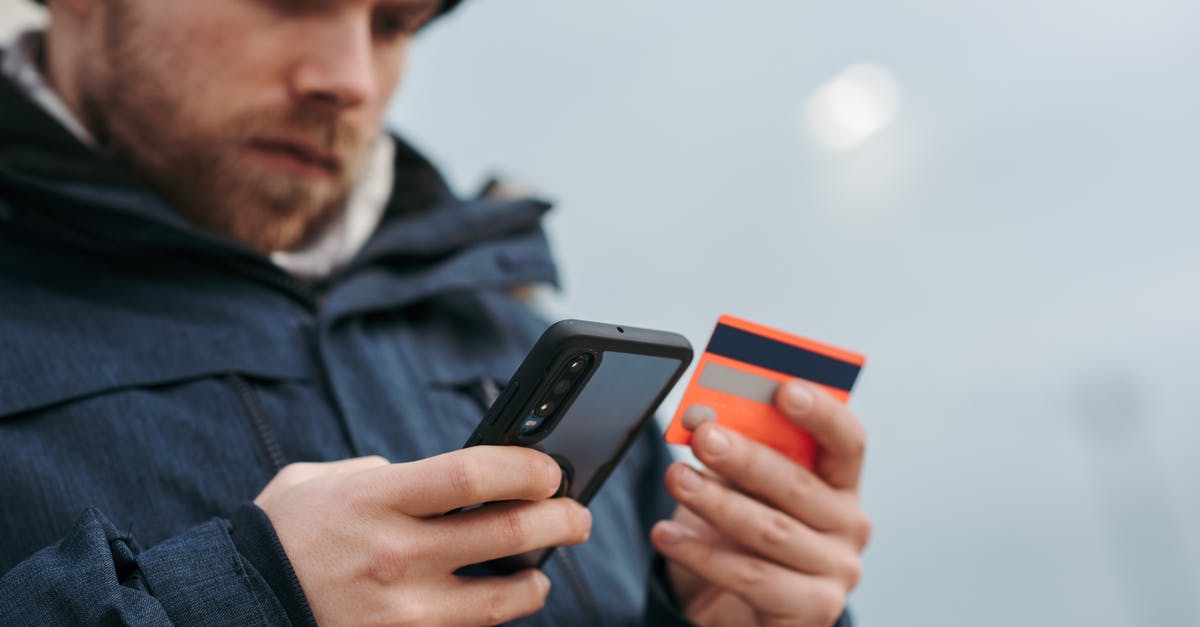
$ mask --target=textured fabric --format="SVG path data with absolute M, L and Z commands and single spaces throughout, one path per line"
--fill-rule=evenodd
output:
M 107 624 L 144 625 L 198 624 L 231 625 L 286 624 L 286 617 L 263 582 L 248 579 L 244 559 L 234 550 L 223 523 L 214 520 L 196 526 L 140 554 L 130 536 L 118 533 L 96 510 L 88 509 L 60 542 L 39 551 L 0 578 L 0 625 L 84 625 Z
M 231 537 L 237 550 L 257 573 L 266 582 L 287 615 L 288 620 L 293 626 L 316 627 L 316 622 L 302 587 L 276 534 L 266 513 L 252 503 L 245 503 L 235 511 L 231 517 L 232 524 Z

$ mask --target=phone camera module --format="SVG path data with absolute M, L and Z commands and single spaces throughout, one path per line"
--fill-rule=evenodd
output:
M 554 396 L 564 396 L 570 389 L 573 381 L 566 379 L 562 379 L 555 383 L 551 391 Z

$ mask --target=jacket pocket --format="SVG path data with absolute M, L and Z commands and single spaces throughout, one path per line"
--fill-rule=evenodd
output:
M 134 530 L 142 545 L 151 545 L 205 519 L 222 515 L 255 496 L 281 463 L 263 434 L 264 421 L 255 422 L 247 412 L 257 404 L 249 384 L 302 385 L 310 377 L 302 344 L 268 332 L 260 334 L 144 338 L 124 342 L 105 338 L 22 337 L 23 344 L 0 354 L 0 501 L 0 566 L 9 565 L 58 540 L 85 508 L 94 507 L 120 527 Z

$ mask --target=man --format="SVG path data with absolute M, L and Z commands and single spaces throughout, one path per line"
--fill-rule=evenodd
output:
M 657 431 L 645 434 L 588 509 L 554 494 L 560 469 L 540 452 L 514 447 L 458 448 L 482 415 L 489 383 L 508 376 L 545 326 L 514 294 L 517 286 L 555 280 L 539 221 L 547 206 L 534 200 L 457 200 L 426 160 L 380 127 L 414 33 L 456 3 L 427 0 L 50 0 L 47 32 L 26 34 L 0 58 L 0 419 L 0 623 L 263 624 L 490 624 L 519 620 L 532 624 L 828 625 L 838 621 L 870 530 L 857 498 L 864 443 L 858 420 L 822 393 L 798 381 L 782 387 L 777 402 L 786 416 L 815 435 L 823 448 L 815 474 L 713 423 L 695 420 L 694 450 L 711 472 L 703 476 L 669 460 Z M 460 567 L 537 548 L 565 545 L 541 571 L 461 577 Z M 485 508 L 443 516 L 462 506 L 497 502 Z

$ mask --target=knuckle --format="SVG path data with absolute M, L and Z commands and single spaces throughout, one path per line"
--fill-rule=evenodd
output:
M 766 563 L 757 559 L 740 560 L 739 566 L 735 568 L 733 573 L 735 580 L 740 588 L 756 588 L 764 585 L 768 583 L 771 575 Z
M 470 457 L 465 455 L 456 457 L 451 461 L 447 473 L 447 479 L 455 493 L 472 503 L 482 500 L 484 476 L 478 462 L 473 461 Z
M 705 494 L 707 486 L 702 483 L 702 487 L 695 492 L 700 498 L 696 499 L 696 503 L 697 511 L 707 509 L 710 515 L 719 520 L 729 520 L 732 515 L 736 514 L 736 510 L 732 506 L 727 494 L 717 490 L 713 490 L 711 494 Z
M 773 513 L 768 515 L 762 526 L 761 535 L 761 539 L 765 546 L 769 548 L 774 548 L 784 545 L 793 533 L 794 529 L 794 523 L 785 515 L 781 513 Z
M 736 454 L 742 468 L 743 477 L 771 477 L 775 472 L 774 456 L 762 455 L 762 450 L 755 448 L 763 445 L 746 439 L 742 447 L 736 447 Z
M 534 527 L 525 512 L 520 509 L 513 508 L 504 511 L 499 514 L 500 533 L 506 546 L 520 548 L 527 546 L 533 540 Z
M 364 574 L 368 580 L 384 585 L 389 585 L 401 579 L 405 572 L 405 567 L 408 562 L 406 552 L 398 547 L 383 542 L 379 542 L 371 548 L 364 564 Z
M 814 489 L 816 485 L 814 476 L 806 468 L 793 464 L 790 468 L 790 480 L 784 482 L 783 498 L 787 504 L 802 504 L 812 498 Z
M 509 592 L 497 586 L 491 590 L 487 596 L 483 610 L 483 616 L 487 625 L 495 625 L 503 623 L 510 618 L 505 607 Z
M 709 570 L 715 567 L 717 563 L 717 550 L 716 546 L 708 542 L 700 542 L 696 543 L 692 543 L 684 555 L 684 561 L 689 563 L 698 570 Z

